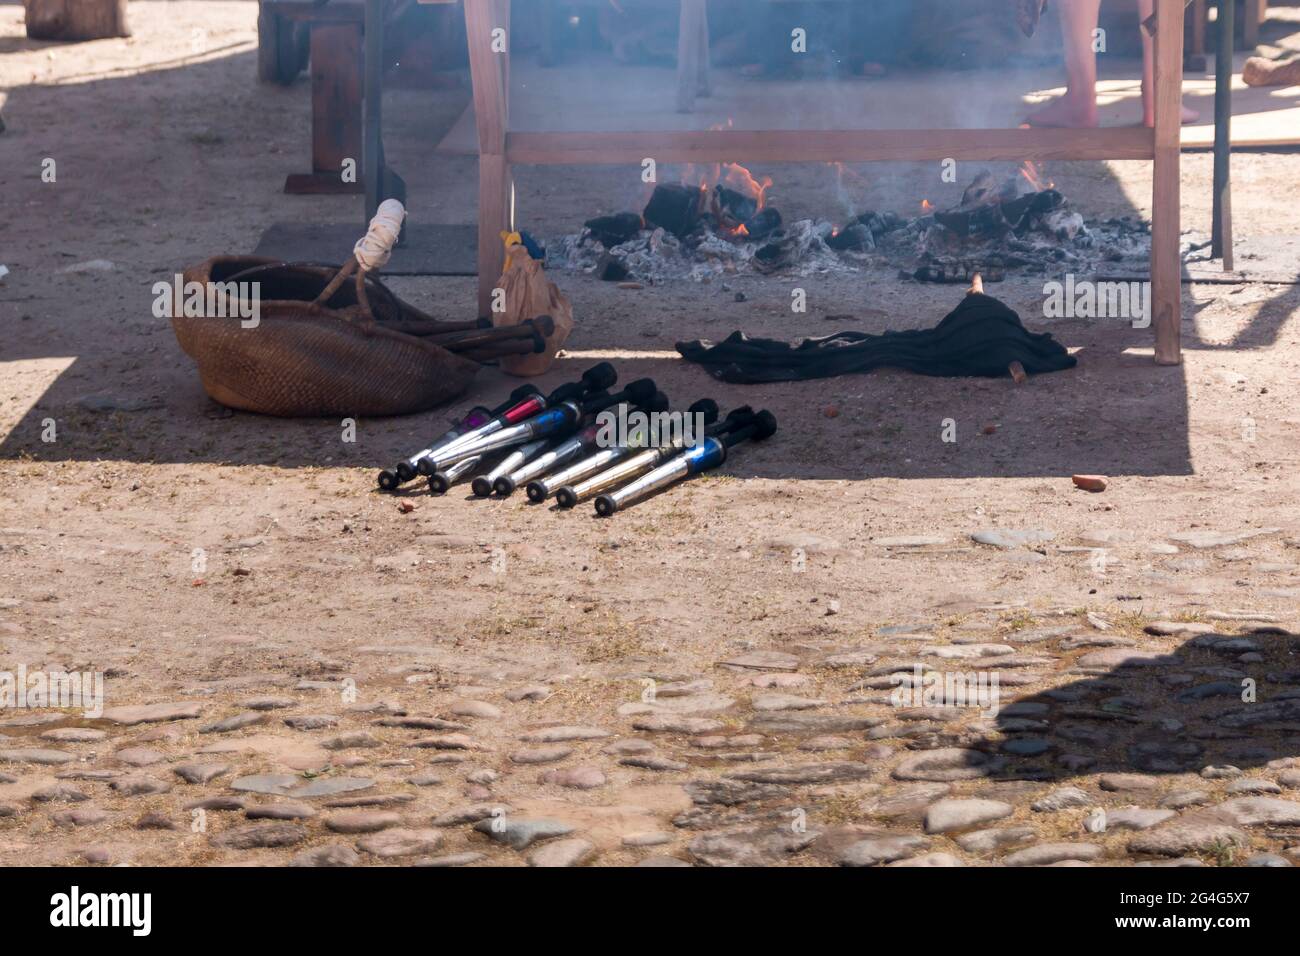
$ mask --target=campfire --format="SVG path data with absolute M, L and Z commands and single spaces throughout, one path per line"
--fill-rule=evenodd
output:
M 977 271 L 988 281 L 1000 281 L 1010 270 L 1038 273 L 1067 266 L 1085 269 L 1102 261 L 1145 260 L 1149 254 L 1149 225 L 1127 217 L 1088 224 L 1053 183 L 1044 181 L 1036 167 L 1027 162 L 1014 174 L 1001 180 L 985 169 L 970 182 L 957 205 L 942 210 L 922 198 L 918 215 L 907 218 L 891 212 L 863 211 L 841 226 L 822 219 L 787 220 L 767 199 L 771 180 L 758 180 L 741 164 L 723 163 L 701 173 L 689 166 L 680 182 L 656 185 L 640 213 L 626 212 L 590 219 L 579 234 L 560 237 L 547 245 L 550 265 L 590 273 L 608 281 L 694 278 L 698 281 L 720 276 L 749 273 L 805 276 L 821 273 L 848 273 L 870 265 L 898 269 L 902 277 L 919 281 L 968 283 Z

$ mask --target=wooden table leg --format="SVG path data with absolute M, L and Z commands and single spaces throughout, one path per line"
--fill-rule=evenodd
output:
M 1242 48 L 1248 51 L 1254 51 L 1259 44 L 1259 28 L 1266 14 L 1267 0 L 1244 0 L 1242 31 Z
M 1224 271 L 1232 271 L 1234 266 L 1232 220 L 1231 215 L 1231 124 L 1234 35 L 1234 2 L 1220 3 L 1216 65 L 1214 170 L 1213 177 L 1212 256 L 1222 259 Z
M 1190 23 L 1188 29 L 1188 48 L 1185 55 L 1185 69 L 1197 71 L 1204 70 L 1206 66 L 1206 28 L 1208 20 L 1208 0 L 1191 0 L 1189 8 Z
M 1151 258 L 1152 310 L 1155 329 L 1155 359 L 1158 365 L 1175 365 L 1181 362 L 1180 165 L 1184 0 L 1157 0 L 1156 10 L 1158 19 L 1155 41 L 1154 105 L 1155 112 Z
M 320 23 L 311 26 L 312 134 L 312 172 L 308 174 L 291 174 L 286 179 L 284 191 L 291 194 L 344 194 L 361 193 L 364 189 L 362 98 L 362 31 L 360 23 Z M 351 182 L 343 181 L 343 162 L 349 158 L 360 167 L 357 179 Z M 286 21 L 281 28 L 293 29 L 293 24 Z
M 510 168 L 505 156 L 505 136 L 508 123 L 508 95 L 509 3 L 498 0 L 465 0 L 466 26 L 479 145 L 478 310 L 479 316 L 490 316 L 494 290 L 504 264 L 504 249 L 500 233 L 513 227 L 513 191 Z M 499 27 L 506 29 L 507 46 L 504 52 L 493 51 L 493 30 Z
M 707 11 L 705 0 L 681 0 L 679 24 L 677 110 L 683 113 L 693 112 L 696 95 L 708 95 L 710 91 Z

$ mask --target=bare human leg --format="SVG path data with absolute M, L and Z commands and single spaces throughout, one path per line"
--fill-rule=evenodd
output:
M 1099 21 L 1100 0 L 1061 0 L 1059 7 L 1067 80 L 1067 89 L 1065 95 L 1027 117 L 1027 122 L 1033 126 L 1070 127 L 1094 127 L 1098 125 L 1096 98 L 1097 69 L 1093 35 Z

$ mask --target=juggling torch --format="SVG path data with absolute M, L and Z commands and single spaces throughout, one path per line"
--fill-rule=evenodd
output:
M 478 441 L 536 416 L 547 409 L 568 401 L 581 399 L 593 392 L 610 387 L 617 381 L 617 373 L 610 363 L 602 362 L 585 371 L 579 381 L 562 385 L 546 396 L 536 392 L 486 423 L 465 433 L 418 459 L 417 468 L 421 475 L 431 476 L 439 469 L 436 457 L 454 448 Z
M 602 427 L 596 420 L 572 437 L 560 443 L 550 450 L 509 473 L 497 476 L 493 483 L 493 490 L 502 497 L 510 496 L 520 484 L 528 482 L 545 474 L 558 466 L 570 461 L 595 445 Z M 670 404 L 667 396 L 658 390 L 650 399 L 640 405 L 641 410 L 649 414 L 666 411 Z
M 562 508 L 570 508 L 594 494 L 615 488 L 657 467 L 683 450 L 681 443 L 642 450 L 609 468 L 575 485 L 561 486 L 556 493 L 556 501 Z M 706 428 L 705 436 L 714 436 L 749 424 L 756 415 L 748 405 L 733 410 L 722 422 L 716 422 Z
M 545 450 L 551 441 L 546 438 L 520 446 L 513 451 L 485 475 L 477 476 L 472 483 L 472 489 L 475 496 L 485 498 L 491 495 L 496 480 L 508 474 Z M 459 463 L 450 467 L 454 469 L 459 467 Z
M 702 444 L 683 453 L 629 484 L 612 492 L 597 496 L 595 503 L 596 513 L 603 517 L 611 516 L 621 509 L 656 492 L 679 482 L 690 476 L 719 466 L 725 462 L 729 448 L 746 440 L 762 441 L 777 431 L 777 421 L 770 411 L 763 410 L 756 415 L 747 424 L 718 436 L 708 436 Z
M 628 443 L 602 449 L 591 455 L 545 477 L 528 482 L 526 489 L 529 499 L 537 504 L 544 501 L 560 489 L 580 482 L 635 454 L 646 446 L 649 438 L 646 433 L 630 435 Z M 685 413 L 690 416 L 701 416 L 707 428 L 718 420 L 719 409 L 716 402 L 711 399 L 702 399 L 691 405 Z
M 436 472 L 428 478 L 428 485 L 431 493 L 441 495 L 446 493 L 454 483 L 480 465 L 482 460 L 479 456 L 465 459 L 450 466 L 443 471 Z
M 509 413 L 518 406 L 526 405 L 533 396 L 541 396 L 540 392 L 534 385 L 523 385 L 515 390 L 505 402 L 491 410 L 480 406 L 474 407 L 453 427 L 416 454 L 389 469 L 382 470 L 377 477 L 380 489 L 391 491 L 416 477 L 418 473 L 417 468 L 419 461 L 425 457 L 489 423 L 495 418 Z
M 459 442 L 424 460 L 434 464 L 435 471 L 462 459 L 544 438 L 562 437 L 577 427 L 584 417 L 621 402 L 639 404 L 649 400 L 658 389 L 652 379 L 642 379 L 629 384 L 625 389 L 613 395 L 592 396 L 581 400 L 565 401 L 520 424 L 499 431 L 480 440 L 467 443 Z

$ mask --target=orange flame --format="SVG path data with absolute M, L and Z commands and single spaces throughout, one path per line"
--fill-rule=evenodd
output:
M 1054 188 L 1054 182 L 1049 181 L 1044 184 L 1044 182 L 1035 163 L 1031 161 L 1027 160 L 1020 167 L 1020 173 L 1036 191 L 1041 191 Z
M 921 202 L 921 210 L 923 214 L 927 214 L 933 211 L 935 207 L 930 203 L 928 199 L 923 199 Z

